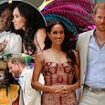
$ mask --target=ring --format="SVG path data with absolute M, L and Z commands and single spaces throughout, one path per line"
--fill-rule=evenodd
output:
M 64 96 L 66 97 L 68 95 L 65 94 Z

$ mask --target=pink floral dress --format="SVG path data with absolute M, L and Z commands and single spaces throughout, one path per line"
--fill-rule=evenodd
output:
M 58 85 L 68 85 L 73 84 L 74 74 L 74 67 L 73 67 L 71 62 L 60 63 L 52 62 L 48 62 L 44 63 L 42 71 L 44 76 L 45 81 L 45 85 L 51 86 Z M 42 96 L 42 105 L 77 105 L 77 101 L 75 91 L 70 91 L 66 96 L 64 95 L 59 96 L 52 93 L 43 93 Z

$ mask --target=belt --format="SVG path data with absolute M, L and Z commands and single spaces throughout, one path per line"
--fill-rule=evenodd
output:
M 96 93 L 101 92 L 105 92 L 105 88 L 93 88 L 85 84 L 84 87 L 85 89 L 91 92 Z

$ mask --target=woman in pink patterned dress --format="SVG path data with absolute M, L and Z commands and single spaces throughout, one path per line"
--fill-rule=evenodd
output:
M 69 34 L 63 23 L 56 21 L 52 21 L 54 22 L 49 23 L 47 28 L 46 30 L 48 35 L 47 36 L 45 42 L 45 50 L 44 50 L 36 55 L 35 59 L 35 69 L 33 74 L 32 85 L 33 88 L 38 90 L 39 91 L 43 91 L 42 98 L 42 105 L 77 105 L 77 100 L 75 92 L 76 89 L 79 88 L 80 80 L 78 64 L 77 53 L 73 50 L 70 47 L 71 42 L 70 44 Z M 42 71 L 45 81 L 45 85 L 40 84 L 38 81 L 39 76 Z

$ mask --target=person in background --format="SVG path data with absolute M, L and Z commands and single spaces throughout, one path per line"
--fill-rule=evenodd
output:
M 23 52 L 29 55 L 34 55 L 36 51 L 37 48 L 37 51 L 41 51 L 44 47 L 44 40 L 46 35 L 45 28 L 45 23 L 42 16 L 39 12 L 39 11 L 35 9 L 35 8 L 28 4 L 24 3 L 20 3 L 20 4 L 16 6 L 13 12 L 13 17 L 14 15 L 13 22 L 14 26 L 16 30 L 18 30 L 22 29 L 24 31 L 23 40 L 23 46 L 24 50 L 23 48 L 24 51 Z
M 12 14 L 12 10 L 9 8 L 5 8 L 3 12 L 1 13 L 0 18 L 0 24 L 1 22 L 0 27 L 0 33 L 4 31 L 5 29 L 5 31 L 9 30 L 10 26 L 11 26 L 12 18 L 13 17 Z
M 7 63 L 4 59 L 0 57 L 0 105 L 18 105 L 19 101 L 19 86 L 16 80 L 14 80 L 13 75 L 12 77 L 11 73 L 9 73 L 7 65 Z
M 42 95 L 42 105 L 77 105 L 77 102 L 75 90 L 78 88 L 79 88 L 80 81 L 79 74 L 78 61 L 77 56 L 78 56 L 76 52 L 70 48 L 70 43 L 68 30 L 67 30 L 62 22 L 56 21 L 51 21 L 53 22 L 49 22 L 49 23 L 46 30 L 47 34 L 47 36 L 45 40 L 45 50 L 42 50 L 44 51 L 38 53 L 35 58 L 35 69 L 33 74 L 32 83 L 32 87 L 35 89 L 43 92 Z M 45 85 L 42 84 L 38 82 L 39 74 L 43 73 L 44 79 L 45 81 Z
M 76 48 L 79 54 L 80 61 L 81 79 L 81 91 L 80 104 L 78 105 L 105 105 L 105 55 L 104 57 L 105 51 L 105 2 L 98 2 L 94 7 L 93 11 L 93 15 L 94 21 L 96 25 L 96 28 L 93 30 L 80 34 L 77 43 L 77 48 Z
M 33 70 L 32 69 L 34 68 L 29 68 L 26 63 L 24 59 L 22 58 L 24 57 L 18 56 L 12 56 L 9 61 L 8 64 L 9 72 L 12 73 L 13 77 L 18 80 L 18 84 L 19 83 L 21 88 L 20 91 L 19 105 L 40 105 L 41 101 L 40 100 L 40 92 L 36 91 L 37 90 L 32 89 L 31 84 L 31 82 Z
M 12 21 L 13 17 L 12 13 L 13 9 L 12 5 L 9 5 L 5 7 L 0 16 L 0 55 L 8 53 L 16 53 L 17 51 L 17 53 L 22 51 L 22 40 L 20 36 L 21 35 L 16 34 L 13 32 L 13 28 Z

